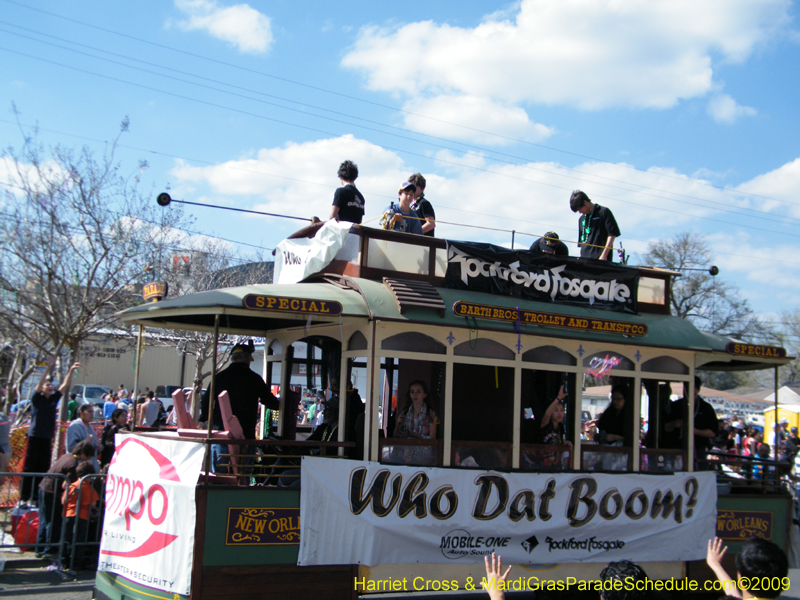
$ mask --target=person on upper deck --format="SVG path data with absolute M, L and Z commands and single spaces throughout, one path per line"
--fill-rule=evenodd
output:
M 564 243 L 560 241 L 558 234 L 554 232 L 547 232 L 545 235 L 537 240 L 531 245 L 530 250 L 532 252 L 537 256 L 545 255 L 554 256 L 569 256 L 569 252 L 567 247 Z
M 425 198 L 424 192 L 426 187 L 426 179 L 419 173 L 415 173 L 408 178 L 409 183 L 414 184 L 416 188 L 415 199 L 411 207 L 424 221 L 421 222 L 423 234 L 430 237 L 435 237 L 434 228 L 435 230 L 435 212 L 429 200 Z
M 619 228 L 612 212 L 608 209 L 592 202 L 584 192 L 577 190 L 572 193 L 570 200 L 570 207 L 573 212 L 580 212 L 581 216 L 579 220 L 579 239 L 580 257 L 585 258 L 590 258 L 613 262 L 613 248 L 614 240 L 621 235 Z
M 416 186 L 409 182 L 405 182 L 400 185 L 398 192 L 399 197 L 398 202 L 392 202 L 385 211 L 382 221 L 386 228 L 384 229 L 423 235 L 422 225 L 421 224 L 422 220 L 419 216 L 411 207 L 416 191 Z
M 345 160 L 340 166 L 338 172 L 338 176 L 343 187 L 339 188 L 335 191 L 330 219 L 361 224 L 365 209 L 365 201 L 363 195 L 356 188 L 354 183 L 358 175 L 358 168 L 356 164 L 349 160 Z

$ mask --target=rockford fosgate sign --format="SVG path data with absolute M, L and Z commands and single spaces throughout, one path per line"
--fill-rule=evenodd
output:
M 517 251 L 481 243 L 448 242 L 448 263 L 444 287 L 520 297 L 543 302 L 579 305 L 635 314 L 637 310 L 637 293 L 639 273 L 637 269 L 610 264 L 587 265 L 559 257 L 533 256 L 529 251 Z

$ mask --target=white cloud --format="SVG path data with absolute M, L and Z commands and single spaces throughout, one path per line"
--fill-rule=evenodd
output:
M 800 218 L 800 202 L 797 198 L 797 191 L 800 187 L 800 157 L 770 172 L 757 176 L 748 182 L 740 185 L 735 189 L 745 194 L 755 195 L 754 200 L 759 204 L 761 209 L 770 211 L 780 215 L 784 214 L 794 218 Z
M 712 97 L 708 103 L 707 112 L 717 123 L 732 123 L 742 116 L 754 116 L 758 113 L 754 108 L 740 105 L 731 97 L 726 94 L 719 94 Z
M 345 159 L 350 159 L 359 166 L 360 175 L 356 184 L 367 197 L 370 213 L 375 216 L 378 210 L 396 198 L 396 187 L 413 172 L 405 168 L 402 159 L 395 154 L 371 143 L 346 135 L 341 137 L 302 143 L 288 143 L 282 147 L 259 150 L 255 155 L 208 167 L 194 167 L 179 161 L 171 173 L 179 182 L 181 186 L 206 184 L 216 198 L 213 202 L 241 205 L 240 198 L 247 197 L 251 203 L 248 207 L 268 212 L 308 217 L 315 215 L 321 218 L 328 218 L 334 190 L 340 185 L 337 175 L 339 164 Z
M 72 183 L 68 173 L 56 162 L 52 160 L 45 160 L 37 165 L 24 162 L 17 162 L 10 155 L 0 157 L 0 182 L 7 193 L 17 197 L 23 197 L 27 191 L 51 198 Z M 0 207 L 9 199 L 8 194 L 5 199 L 0 197 Z
M 646 240 L 648 230 L 691 226 L 699 218 L 716 215 L 725 209 L 750 206 L 750 201 L 669 169 L 653 168 L 647 171 L 634 170 L 625 164 L 589 163 L 568 169 L 557 164 L 540 162 L 517 165 L 497 164 L 478 153 L 457 154 L 451 151 L 440 151 L 433 159 L 438 162 L 435 173 L 426 172 L 428 194 L 441 212 L 440 218 L 452 222 L 525 231 L 538 235 L 549 230 L 563 231 L 564 240 L 573 240 L 577 217 L 569 211 L 568 198 L 573 188 L 583 188 L 595 200 L 612 208 L 619 220 L 624 236 Z M 218 203 L 258 205 L 260 210 L 304 216 L 328 216 L 333 190 L 339 186 L 336 171 L 341 160 L 348 158 L 359 164 L 360 176 L 356 183 L 367 199 L 366 219 L 375 218 L 396 195 L 397 185 L 420 167 L 405 162 L 401 157 L 369 142 L 347 135 L 341 137 L 260 150 L 256 154 L 209 167 L 197 167 L 178 162 L 172 173 L 179 185 L 197 187 L 195 196 L 204 193 Z M 458 239 L 472 236 L 473 232 L 454 226 L 443 226 L 439 233 Z M 511 236 L 483 231 L 476 234 L 480 239 L 495 240 Z
M 175 0 L 175 6 L 188 17 L 176 24 L 186 31 L 204 30 L 211 36 L 229 43 L 243 53 L 262 54 L 268 51 L 273 41 L 270 18 L 246 4 L 238 4 L 228 7 L 221 6 L 214 0 Z
M 432 135 L 458 140 L 465 140 L 477 143 L 494 145 L 503 144 L 522 139 L 526 141 L 537 142 L 547 139 L 554 132 L 551 128 L 531 121 L 524 109 L 499 104 L 488 98 L 463 95 L 459 96 L 441 95 L 430 99 L 416 98 L 406 103 L 403 108 L 411 114 L 404 114 L 405 125 L 410 129 Z
M 527 103 L 574 106 L 583 109 L 599 109 L 611 107 L 668 108 L 684 99 L 701 97 L 714 90 L 714 61 L 738 62 L 746 60 L 758 46 L 789 24 L 790 0 L 624 0 L 523 0 L 514 18 L 503 18 L 506 13 L 492 16 L 472 29 L 425 21 L 394 28 L 364 27 L 351 51 L 342 59 L 342 66 L 365 73 L 369 88 L 417 97 L 460 96 L 484 98 L 505 107 Z
M 679 232 L 694 230 L 706 235 L 725 278 L 750 294 L 754 303 L 771 305 L 782 292 L 791 293 L 800 283 L 800 244 L 792 226 L 764 219 L 800 218 L 800 204 L 791 204 L 793 212 L 786 211 L 786 202 L 794 202 L 792 192 L 800 187 L 800 158 L 731 190 L 720 189 L 697 177 L 659 166 L 639 171 L 624 163 L 586 163 L 570 169 L 556 163 L 534 162 L 519 165 L 495 164 L 486 154 L 443 151 L 436 154 L 428 170 L 370 142 L 349 135 L 263 149 L 254 154 L 209 167 L 196 167 L 178 162 L 172 173 L 177 183 L 173 195 L 178 198 L 183 189 L 196 188 L 190 197 L 212 204 L 222 204 L 308 218 L 329 216 L 333 191 L 340 185 L 335 174 L 341 161 L 348 158 L 360 165 L 357 185 L 366 198 L 366 224 L 374 227 L 387 204 L 396 198 L 397 186 L 413 172 L 421 170 L 428 181 L 426 192 L 437 212 L 437 237 L 509 244 L 514 229 L 516 247 L 526 247 L 546 231 L 556 231 L 576 254 L 577 217 L 567 206 L 571 190 L 581 188 L 595 201 L 612 209 L 623 233 L 619 240 L 630 253 L 645 253 L 649 241 L 668 238 Z M 269 218 L 269 227 L 262 227 L 269 247 L 300 226 L 296 222 Z

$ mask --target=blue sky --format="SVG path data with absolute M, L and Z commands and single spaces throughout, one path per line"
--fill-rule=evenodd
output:
M 530 245 L 535 236 L 554 229 L 566 240 L 575 240 L 577 218 L 568 208 L 569 191 L 580 188 L 615 212 L 627 250 L 642 253 L 649 242 L 689 230 L 705 234 L 724 278 L 738 285 L 755 310 L 771 320 L 800 303 L 800 51 L 797 3 L 786 0 L 526 0 L 522 2 L 351 2 L 346 5 L 324 2 L 193 0 L 123 3 L 0 0 L 0 132 L 4 146 L 19 146 L 20 134 L 10 107 L 14 102 L 24 125 L 39 124 L 44 142 L 102 149 L 126 114 L 132 122 L 118 155 L 125 170 L 133 172 L 141 158 L 150 162 L 140 189 L 150 195 L 166 189 L 176 198 L 307 217 L 328 217 L 339 162 L 349 157 L 361 167 L 357 184 L 367 199 L 367 219 L 377 219 L 407 175 L 420 170 L 428 179 L 427 195 L 437 208 L 438 236 L 509 244 L 511 233 L 463 225 L 518 231 L 517 244 Z M 270 249 L 298 226 L 298 222 L 196 208 L 194 230 Z

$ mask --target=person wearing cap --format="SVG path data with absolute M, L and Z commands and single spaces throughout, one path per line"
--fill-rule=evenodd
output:
M 429 200 L 425 197 L 424 193 L 426 186 L 426 179 L 419 173 L 414 173 L 409 177 L 408 181 L 416 186 L 415 199 L 411 207 L 424 221 L 421 222 L 423 234 L 430 237 L 435 237 L 434 228 L 435 230 L 435 212 L 432 205 Z
M 613 248 L 614 240 L 621 235 L 619 228 L 612 212 L 607 208 L 594 203 L 590 199 L 583 191 L 575 190 L 570 197 L 570 207 L 573 212 L 578 212 L 582 215 L 579 220 L 578 242 L 581 257 L 613 262 Z
M 569 252 L 567 247 L 560 239 L 557 233 L 548 231 L 545 235 L 537 240 L 531 245 L 530 250 L 535 256 L 549 255 L 550 256 L 569 256 Z
M 215 376 L 215 390 L 218 397 L 221 392 L 227 391 L 232 414 L 237 417 L 242 429 L 245 439 L 255 439 L 258 419 L 258 406 L 259 402 L 269 408 L 275 410 L 279 408 L 280 404 L 260 375 L 252 371 L 250 367 L 255 349 L 252 339 L 245 343 L 236 344 L 231 352 L 230 365 Z M 209 410 L 210 388 L 202 394 L 200 409 L 200 422 L 207 422 Z M 213 444 L 212 451 L 214 473 L 219 465 L 219 454 L 227 454 L 227 446 Z M 219 430 L 224 430 L 219 403 L 215 400 L 212 427 Z
M 365 209 L 365 201 L 363 196 L 355 186 L 354 182 L 358 176 L 358 168 L 356 164 L 349 160 L 345 160 L 339 167 L 338 174 L 342 186 L 335 191 L 330 219 L 361 224 Z
M 399 186 L 398 195 L 398 202 L 392 202 L 385 211 L 382 223 L 385 229 L 396 231 L 423 235 L 422 220 L 416 212 L 411 207 L 415 198 L 416 190 L 416 186 L 409 182 L 404 182 Z
M 699 393 L 702 383 L 700 376 L 695 376 L 694 399 L 694 428 L 695 470 L 709 470 L 709 465 L 705 460 L 713 439 L 719 434 L 719 422 L 714 409 Z M 684 417 L 687 413 L 688 397 L 688 384 L 684 383 L 684 397 L 672 403 L 669 409 L 669 415 L 664 426 L 668 443 L 663 447 L 684 448 L 685 428 Z

